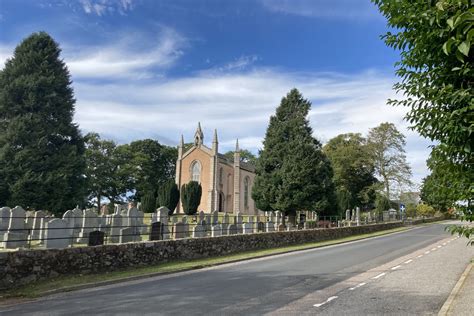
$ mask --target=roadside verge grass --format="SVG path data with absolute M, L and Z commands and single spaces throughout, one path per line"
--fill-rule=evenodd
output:
M 105 272 L 98 274 L 63 276 L 47 280 L 35 282 L 26 286 L 2 292 L 0 292 L 0 303 L 7 304 L 15 302 L 15 299 L 30 299 L 50 294 L 59 293 L 86 288 L 116 283 L 166 274 L 208 267 L 250 259 L 258 258 L 291 252 L 321 247 L 338 244 L 404 231 L 410 229 L 410 227 L 401 227 L 367 234 L 356 235 L 344 238 L 284 247 L 264 249 L 238 253 L 229 255 L 184 261 L 173 261 L 152 266 L 137 267 L 119 271 Z

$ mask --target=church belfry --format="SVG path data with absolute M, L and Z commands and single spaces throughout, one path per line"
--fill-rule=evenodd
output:
M 203 144 L 203 142 L 204 136 L 202 131 L 200 122 L 198 122 L 198 126 L 196 132 L 195 131 L 194 142 L 195 146 L 199 146 Z

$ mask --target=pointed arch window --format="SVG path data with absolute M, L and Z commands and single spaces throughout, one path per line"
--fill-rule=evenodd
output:
M 194 161 L 191 166 L 191 180 L 194 181 L 200 182 L 201 169 L 201 165 L 199 161 Z

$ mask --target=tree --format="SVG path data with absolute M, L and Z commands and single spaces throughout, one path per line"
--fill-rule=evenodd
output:
M 250 163 L 254 165 L 256 164 L 257 158 L 253 153 L 248 150 L 244 149 L 241 149 L 240 152 L 240 159 L 242 162 L 246 162 Z M 224 154 L 228 159 L 230 159 L 232 162 L 234 158 L 234 151 L 229 151 Z
M 37 209 L 47 209 L 59 215 L 68 209 L 85 202 L 84 177 L 84 142 L 77 125 L 73 123 L 74 107 L 75 103 L 69 72 L 64 62 L 60 57 L 61 50 L 56 42 L 45 32 L 31 34 L 16 47 L 13 57 L 7 61 L 4 68 L 0 73 L 0 120 L 2 124 L 0 131 L 0 191 L 0 205 L 20 205 Z
M 141 200 L 141 210 L 145 213 L 153 213 L 155 209 L 155 194 L 152 192 L 146 192 L 148 193 L 144 194 Z
M 417 204 L 416 210 L 417 214 L 421 215 L 422 216 L 430 217 L 434 216 L 435 212 L 435 210 L 432 206 L 422 203 L 418 205 Z
M 397 29 L 395 33 L 389 32 L 383 37 L 387 45 L 401 51 L 401 59 L 397 64 L 396 74 L 402 79 L 394 88 L 406 97 L 401 100 L 389 100 L 390 104 L 410 107 L 406 118 L 421 135 L 439 143 L 430 155 L 443 164 L 443 178 L 449 179 L 449 195 L 460 201 L 464 201 L 464 209 L 465 219 L 472 222 L 474 218 L 473 204 L 474 162 L 474 139 L 472 135 L 474 118 L 474 52 L 472 48 L 474 29 L 474 3 L 470 0 L 451 1 L 447 0 L 432 1 L 388 0 L 373 0 L 387 19 L 390 28 Z M 452 227 L 452 231 L 462 234 L 468 238 L 474 231 L 460 227 Z
M 174 179 L 175 173 L 175 165 L 177 157 L 177 149 L 162 145 L 157 141 L 149 139 L 133 141 L 132 143 L 119 146 L 123 152 L 127 152 L 131 157 L 128 168 L 130 169 L 133 180 L 134 195 L 132 198 L 139 201 L 141 197 L 148 192 L 155 192 L 159 186 L 166 182 L 170 179 Z
M 367 146 L 367 141 L 359 134 L 348 133 L 339 135 L 331 139 L 323 148 L 324 153 L 328 156 L 334 171 L 334 181 L 339 208 L 341 213 L 348 209 L 352 209 L 358 206 L 367 206 L 375 201 L 374 184 L 378 181 L 374 176 L 374 164 Z
M 263 144 L 264 148 L 260 152 L 259 158 L 256 165 L 256 176 L 252 192 L 252 196 L 258 208 L 265 211 L 281 211 L 288 215 L 293 215 L 298 211 L 317 211 L 324 215 L 335 211 L 334 186 L 332 180 L 333 172 L 329 161 L 322 151 L 320 142 L 312 137 L 312 130 L 306 118 L 311 105 L 309 101 L 304 98 L 297 89 L 292 89 L 281 101 L 275 115 L 271 116 Z
M 187 184 L 183 184 L 181 191 L 181 199 L 183 206 L 184 212 L 188 215 L 193 215 L 197 213 L 197 210 L 200 203 L 202 193 L 202 189 L 200 184 L 196 181 L 191 181 Z
M 89 196 L 89 200 L 97 200 L 97 206 L 100 211 L 102 199 L 107 198 L 111 204 L 122 201 L 126 194 L 131 188 L 131 181 L 130 170 L 127 170 L 127 164 L 130 157 L 119 150 L 114 142 L 109 140 L 102 140 L 98 133 L 90 133 L 85 136 L 85 145 L 86 149 L 85 153 L 86 167 L 85 174 L 87 191 Z
M 384 211 L 386 211 L 390 209 L 390 201 L 386 196 L 381 194 L 377 194 L 375 201 L 376 210 L 379 215 Z
M 176 208 L 179 202 L 180 194 L 178 187 L 174 180 L 170 180 L 162 185 L 158 190 L 158 195 L 156 201 L 156 207 L 166 206 L 169 210 L 169 215 L 171 216 Z
M 391 199 L 391 189 L 396 185 L 410 185 L 411 170 L 406 160 L 405 149 L 405 136 L 397 130 L 394 124 L 390 123 L 382 123 L 377 127 L 370 129 L 368 137 L 368 146 L 374 166 L 376 175 L 379 177 L 383 185 L 383 189 L 387 198 Z

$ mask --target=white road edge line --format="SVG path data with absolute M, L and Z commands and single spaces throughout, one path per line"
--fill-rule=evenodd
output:
M 312 306 L 316 307 L 319 307 L 339 297 L 337 296 L 332 296 L 328 298 L 325 302 L 319 304 L 315 304 Z
M 399 265 L 392 267 L 391 270 L 395 270 L 401 267 L 401 265 Z
M 414 260 L 410 259 L 406 261 L 403 263 L 408 264 Z
M 382 273 L 372 278 L 373 279 L 377 279 L 385 275 L 387 273 L 383 272 L 385 273 Z

